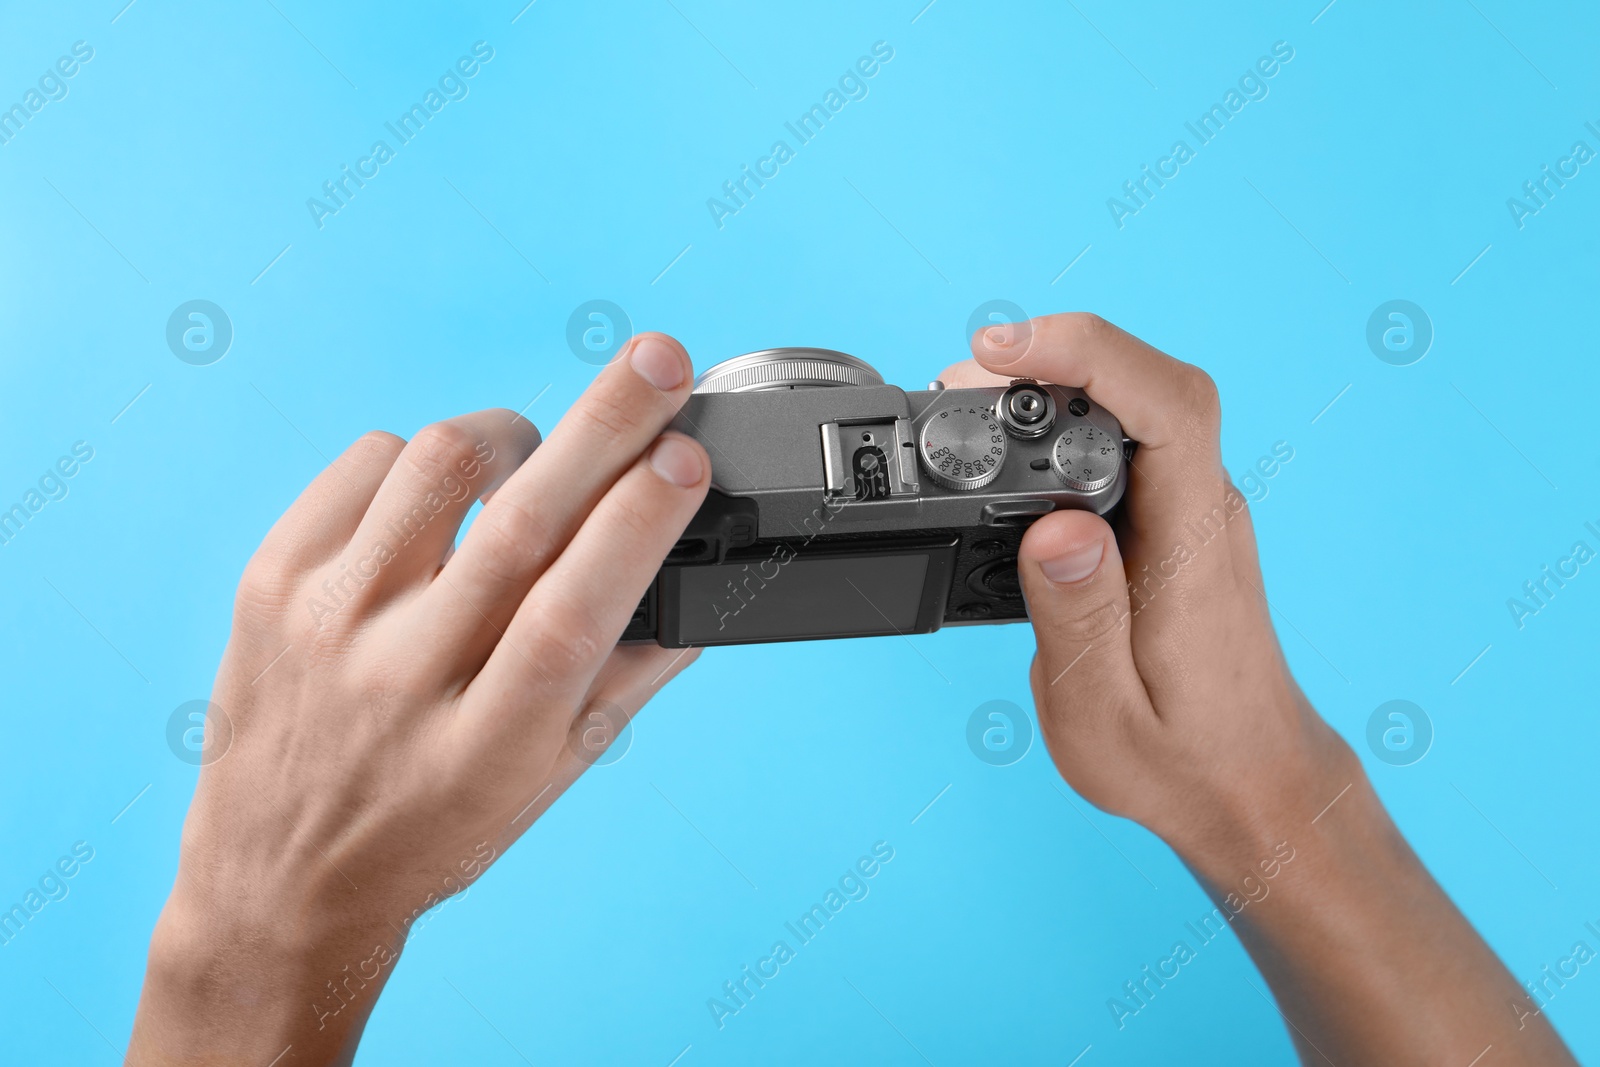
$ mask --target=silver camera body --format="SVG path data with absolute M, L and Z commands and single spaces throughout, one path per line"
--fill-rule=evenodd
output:
M 631 619 L 622 640 L 680 647 L 932 632 L 944 625 L 1008 622 L 1027 618 L 1016 571 L 1017 547 L 1028 524 L 1051 511 L 1070 507 L 1108 515 L 1124 496 L 1132 447 L 1116 418 L 1078 389 L 1018 379 L 1008 387 L 948 389 L 938 382 L 914 393 L 886 384 L 870 365 L 848 354 L 819 349 L 783 348 L 742 355 L 706 370 L 672 427 L 700 441 L 712 460 L 712 488 Z

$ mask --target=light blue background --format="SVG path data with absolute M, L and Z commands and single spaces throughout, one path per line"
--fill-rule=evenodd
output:
M 164 725 L 175 706 L 209 693 L 240 569 L 271 522 L 329 457 L 370 427 L 402 433 L 463 410 L 506 404 L 548 428 L 594 375 L 563 340 L 570 311 L 598 297 L 683 340 L 700 366 L 761 346 L 807 344 L 851 350 L 910 387 L 964 354 L 966 318 L 983 300 L 1009 298 L 1031 313 L 1089 308 L 1212 372 L 1225 398 L 1225 462 L 1237 476 L 1281 440 L 1296 450 L 1253 509 L 1286 654 L 1310 697 L 1363 755 L 1384 799 L 1431 869 L 1523 981 L 1566 954 L 1600 912 L 1596 700 L 1600 575 L 1591 564 L 1519 632 L 1505 603 L 1600 519 L 1594 411 L 1600 164 L 1591 164 L 1519 231 L 1505 201 L 1600 122 L 1600 18 L 1592 6 L 1486 1 L 1184 4 L 743 3 L 706 0 L 411 6 L 246 0 L 229 6 L 106 1 L 0 5 L 0 101 L 10 103 L 80 38 L 96 56 L 0 153 L 0 505 L 10 506 L 78 439 L 96 455 L 0 554 L 1 903 L 8 905 L 78 839 L 96 856 L 0 955 L 0 1044 L 5 1062 L 113 1063 L 128 1039 L 150 930 L 169 885 L 195 772 L 168 751 Z M 990 698 L 1025 704 L 1030 631 L 1008 626 L 896 639 L 715 650 L 648 709 L 626 759 L 587 775 L 483 880 L 421 930 L 371 1021 L 360 1063 L 840 1063 L 1070 1063 L 1210 1063 L 1289 1063 L 1292 1048 L 1236 940 L 1214 943 L 1119 1033 L 1105 1002 L 1210 907 L 1173 853 L 1139 827 L 1097 813 L 1060 783 L 1040 745 L 1012 768 L 987 767 L 965 748 L 967 715 Z M 870 888 L 720 1033 L 704 1004 L 879 839 L 897 851 Z M 496 53 L 469 87 L 319 232 L 304 203 L 480 38 Z M 704 204 L 880 39 L 896 54 L 843 112 L 719 232 Z M 1105 203 L 1281 39 L 1296 55 L 1222 134 L 1119 231 Z M 1413 767 L 1380 764 L 1365 746 L 1366 717 L 1393 698 L 1415 700 L 1434 720 L 1434 748 Z M 1437 331 L 1427 358 L 1404 369 L 1380 362 L 1364 343 L 1367 315 L 1392 297 L 1420 303 Z M 230 353 L 209 368 L 180 363 L 163 341 L 169 312 L 196 297 L 224 306 L 237 332 Z M 1600 972 L 1586 968 L 1548 1012 L 1580 1056 L 1600 1057 Z

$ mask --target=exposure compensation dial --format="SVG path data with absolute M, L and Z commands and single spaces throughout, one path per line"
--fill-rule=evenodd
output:
M 1051 469 L 1065 486 L 1081 492 L 1093 492 L 1110 484 L 1116 476 L 1119 466 L 1121 442 L 1105 431 L 1081 418 L 1061 427 L 1063 432 L 1056 438 L 1051 457 Z
M 951 490 L 968 491 L 984 488 L 998 477 L 1006 458 L 1007 442 L 1006 433 L 990 408 L 973 405 L 951 405 L 930 410 L 920 425 L 917 442 L 918 454 L 924 468 L 935 482 Z

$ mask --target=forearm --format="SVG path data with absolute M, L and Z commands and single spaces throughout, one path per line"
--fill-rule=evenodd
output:
M 1272 989 L 1305 1063 L 1474 1064 L 1492 1046 L 1494 1064 L 1574 1064 L 1575 1060 L 1508 971 L 1421 864 L 1387 814 L 1353 754 L 1335 739 L 1247 832 L 1237 833 L 1227 846 L 1199 850 L 1189 862 L 1234 917 L 1233 926 Z M 1267 879 L 1260 862 L 1281 845 L 1293 852 Z

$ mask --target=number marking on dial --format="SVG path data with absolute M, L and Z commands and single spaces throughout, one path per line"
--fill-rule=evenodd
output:
M 1052 455 L 1052 465 L 1059 479 L 1070 488 L 1086 492 L 1098 490 L 1111 482 L 1117 473 L 1119 450 L 1118 446 L 1105 431 L 1085 422 L 1068 427 L 1057 438 Z
M 947 488 L 963 491 L 978 489 L 997 478 L 1006 455 L 1006 438 L 991 408 L 972 406 L 951 406 L 926 417 L 920 437 L 920 458 L 935 482 Z

